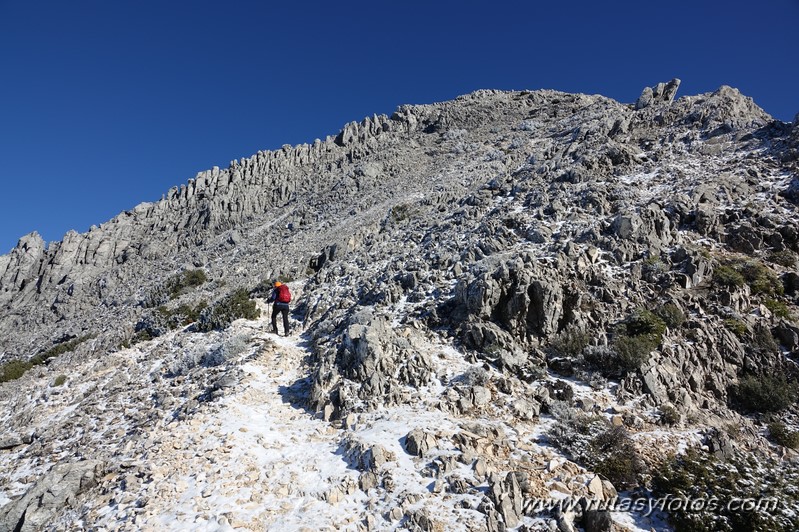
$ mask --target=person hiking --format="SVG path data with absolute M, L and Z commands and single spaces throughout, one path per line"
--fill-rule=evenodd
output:
M 288 314 L 289 312 L 289 303 L 291 300 L 291 295 L 287 285 L 278 281 L 276 281 L 272 292 L 266 302 L 273 303 L 271 319 L 274 334 L 278 334 L 277 321 L 278 313 L 282 313 L 283 319 L 284 332 L 285 336 L 289 336 L 290 331 Z

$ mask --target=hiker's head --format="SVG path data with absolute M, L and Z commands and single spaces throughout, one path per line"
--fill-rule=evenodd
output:
M 282 286 L 282 283 L 279 281 L 275 281 L 274 283 L 274 287 L 278 287 Z

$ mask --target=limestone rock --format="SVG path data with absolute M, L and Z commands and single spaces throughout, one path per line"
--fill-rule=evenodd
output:
M 89 460 L 81 462 L 63 463 L 56 466 L 36 483 L 23 497 L 4 506 L 0 511 L 0 530 L 17 530 L 21 532 L 32 532 L 40 530 L 65 508 L 75 504 L 75 497 L 95 485 L 102 471 L 103 466 L 100 462 Z
M 405 448 L 408 453 L 412 455 L 422 457 L 431 449 L 435 448 L 438 445 L 435 437 L 432 433 L 423 431 L 419 429 L 412 430 L 414 431 L 409 432 L 405 439 Z
M 675 78 L 667 83 L 660 82 L 654 87 L 645 87 L 635 106 L 635 110 L 640 110 L 657 103 L 671 103 L 675 96 L 681 82 L 680 79 Z
M 263 508 L 265 494 L 252 486 L 269 485 L 278 501 L 305 496 L 353 507 L 352 519 L 329 527 L 385 526 L 384 518 L 427 526 L 422 508 L 460 511 L 453 505 L 480 501 L 479 481 L 490 486 L 479 507 L 486 520 L 476 525 L 475 511 L 459 512 L 466 528 L 499 530 L 519 525 L 527 490 L 551 486 L 567 495 L 585 494 L 586 475 L 573 464 L 558 465 L 537 440 L 536 416 L 579 407 L 584 415 L 612 411 L 611 424 L 642 432 L 641 447 L 646 447 L 657 405 L 673 404 L 688 425 L 742 423 L 745 449 L 771 449 L 751 420 L 730 412 L 727 393 L 743 374 L 793 374 L 798 331 L 769 312 L 762 286 L 722 282 L 725 263 L 780 278 L 786 294 L 775 297 L 795 315 L 799 282 L 790 254 L 799 252 L 799 217 L 793 208 L 799 127 L 774 120 L 732 87 L 675 100 L 678 80 L 645 89 L 636 109 L 602 96 L 543 91 L 479 91 L 445 103 L 401 106 L 391 117 L 371 116 L 311 144 L 281 147 L 204 172 L 167 192 L 160 201 L 144 203 L 80 234 L 73 232 L 48 246 L 33 233 L 0 259 L 0 362 L 47 359 L 16 380 L 0 383 L 0 405 L 7 427 L 0 429 L 0 447 L 15 458 L 0 473 L 12 479 L 9 499 L 40 486 L 26 471 L 46 471 L 61 456 L 93 456 L 113 464 L 113 470 L 80 496 L 92 504 L 54 511 L 41 518 L 41 529 L 100 521 L 108 529 L 151 523 L 174 499 L 174 489 L 198 485 L 197 513 L 185 527 L 211 526 L 216 492 L 244 507 Z M 225 330 L 202 332 L 186 321 L 203 302 L 216 306 L 238 287 L 262 304 L 273 279 L 292 279 L 292 323 L 303 336 L 271 344 L 262 322 L 238 321 Z M 246 439 L 251 448 L 299 445 L 307 439 L 346 457 L 350 470 L 303 494 L 292 464 L 260 468 L 244 459 L 231 479 L 218 470 Z M 243 423 L 195 436 L 216 417 L 226 417 L 227 397 L 248 397 L 255 405 L 276 395 L 286 408 L 282 422 L 307 421 L 308 431 L 282 442 Z M 670 322 L 640 367 L 620 369 L 617 338 L 633 312 L 644 308 Z M 396 475 L 409 473 L 429 479 L 425 493 L 404 493 Z M 176 274 L 202 268 L 207 282 L 172 290 Z M 50 358 L 49 349 L 85 335 L 92 339 Z M 4 510 L 13 531 L 21 516 L 17 498 Z M 729 456 L 732 444 L 713 436 L 708 448 Z M 350 505 L 358 487 L 381 501 Z M 233 510 L 215 520 L 244 528 L 244 520 Z M 593 482 L 592 493 L 611 499 L 614 487 Z M 575 514 L 554 515 L 563 529 L 574 529 Z M 668 452 L 673 436 L 666 426 L 656 447 Z M 250 331 L 251 341 L 229 342 L 232 331 Z M 771 345 L 772 334 L 791 354 L 787 357 Z M 375 438 L 383 430 L 392 431 L 390 443 Z M 205 464 L 194 472 L 185 469 L 196 458 Z M 247 484 L 246 495 L 225 492 Z M 403 451 L 429 460 L 393 455 Z M 166 452 L 171 460 L 149 463 Z

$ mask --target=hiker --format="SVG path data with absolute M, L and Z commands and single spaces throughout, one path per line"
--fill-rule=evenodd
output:
M 290 331 L 288 314 L 289 312 L 289 303 L 291 299 L 291 295 L 287 285 L 278 281 L 276 281 L 272 292 L 266 302 L 268 303 L 273 302 L 271 320 L 274 334 L 278 334 L 277 321 L 278 312 L 282 313 L 285 336 L 289 336 Z

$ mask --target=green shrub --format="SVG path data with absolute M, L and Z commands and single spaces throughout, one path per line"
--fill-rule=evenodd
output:
M 643 262 L 642 268 L 646 271 L 661 273 L 668 271 L 668 265 L 660 259 L 660 257 L 656 255 L 649 255 Z
M 632 336 L 622 334 L 616 336 L 613 341 L 613 349 L 617 356 L 615 362 L 617 368 L 625 372 L 631 372 L 639 370 L 644 363 L 649 359 L 652 351 L 657 348 L 659 341 L 657 337 L 651 334 Z
M 0 382 L 7 382 L 18 379 L 26 372 L 34 366 L 31 362 L 19 360 L 13 360 L 0 365 Z
M 631 438 L 623 427 L 614 427 L 594 437 L 589 444 L 589 450 L 592 463 L 589 468 L 605 477 L 618 489 L 627 490 L 638 486 L 640 477 L 645 471 L 645 466 L 636 449 Z
M 80 344 L 94 337 L 94 335 L 87 335 L 62 342 L 37 354 L 27 361 L 19 360 L 14 360 L 6 363 L 0 366 L 0 382 L 5 382 L 18 379 L 27 371 L 35 366 L 44 364 L 50 359 L 74 350 Z
M 736 288 L 741 287 L 746 283 L 743 275 L 732 267 L 724 265 L 719 265 L 714 269 L 712 278 L 715 283 L 721 286 L 729 288 Z
M 744 321 L 734 318 L 728 318 L 723 321 L 724 326 L 729 330 L 735 334 L 740 338 L 743 338 L 747 332 L 747 327 Z
M 665 405 L 660 408 L 660 421 L 664 424 L 670 426 L 675 425 L 680 422 L 681 417 L 677 409 L 669 405 Z
M 790 431 L 783 423 L 776 421 L 767 425 L 770 437 L 776 443 L 784 447 L 795 449 L 799 446 L 799 431 Z
M 135 344 L 139 341 L 148 340 L 161 335 L 168 331 L 180 327 L 184 327 L 199 321 L 202 311 L 208 307 L 208 303 L 203 299 L 195 306 L 184 303 L 173 309 L 169 309 L 166 305 L 162 305 L 153 311 L 151 315 L 143 317 L 136 327 L 138 333 L 147 332 L 134 341 Z
M 199 320 L 201 313 L 208 305 L 207 301 L 201 300 L 197 305 L 193 307 L 191 305 L 183 303 L 171 311 L 167 311 L 166 316 L 168 319 L 170 325 L 170 329 L 176 328 L 180 326 L 186 326 Z
M 59 387 L 66 383 L 66 376 L 64 375 L 58 375 L 54 381 L 53 386 L 55 387 Z
M 171 300 L 174 299 L 186 292 L 203 284 L 207 281 L 207 277 L 205 273 L 202 269 L 193 269 L 184 271 L 174 276 L 167 281 L 166 286 Z
M 560 356 L 574 357 L 582 353 L 583 349 L 588 346 L 591 338 L 589 334 L 576 326 L 570 325 L 559 333 L 552 342 L 551 346 Z
M 750 453 L 738 453 L 726 460 L 690 447 L 684 454 L 665 459 L 652 476 L 652 495 L 657 498 L 666 497 L 683 501 L 705 501 L 702 505 L 686 504 L 668 504 L 669 522 L 675 531 L 723 531 L 728 532 L 749 531 L 792 532 L 799 529 L 799 490 L 795 489 L 799 481 L 799 468 L 789 460 L 780 460 L 766 456 L 756 456 Z M 741 504 L 742 501 L 758 502 L 760 506 Z
M 49 349 L 39 353 L 33 357 L 30 361 L 33 365 L 39 365 L 43 364 L 50 359 L 58 356 L 67 352 L 73 351 L 80 344 L 94 337 L 94 335 L 86 335 L 72 339 L 68 341 L 57 344 Z
M 731 397 L 735 405 L 744 412 L 757 412 L 761 413 L 778 412 L 785 409 L 795 403 L 797 399 L 797 389 L 795 384 L 789 381 L 782 375 L 775 376 L 769 375 L 756 376 L 751 375 L 742 378 L 736 387 L 731 390 Z
M 557 420 L 547 434 L 549 441 L 576 462 L 593 471 L 606 477 L 617 488 L 628 489 L 638 485 L 640 476 L 645 470 L 644 464 L 626 430 L 622 427 L 612 427 L 605 418 L 577 410 L 562 402 L 554 402 L 550 410 Z
M 248 291 L 242 288 L 235 291 L 212 306 L 203 310 L 200 314 L 200 318 L 197 327 L 199 331 L 206 332 L 217 329 L 224 329 L 231 323 L 236 320 L 242 318 L 253 320 L 260 316 L 260 311 L 257 307 L 255 301 L 251 300 L 249 296 Z
M 589 444 L 592 439 L 610 428 L 609 423 L 604 417 L 588 413 L 575 409 L 565 402 L 561 401 L 555 401 L 550 406 L 550 412 L 557 420 L 547 433 L 548 440 L 557 448 L 563 451 L 575 460 L 584 463 L 589 461 Z
M 672 302 L 669 302 L 657 307 L 654 312 L 669 328 L 674 329 L 680 327 L 686 320 L 686 316 L 680 307 L 676 304 Z
M 769 253 L 769 258 L 770 262 L 781 265 L 788 268 L 795 268 L 797 261 L 797 254 L 792 251 L 786 249 L 781 251 L 773 252 Z
M 154 337 L 149 329 L 143 329 L 138 331 L 131 337 L 129 345 L 134 345 L 138 343 L 152 340 Z
M 390 219 L 394 222 L 399 222 L 405 220 L 409 218 L 411 214 L 411 209 L 410 205 L 406 204 L 402 204 L 400 205 L 396 205 L 391 208 L 389 214 Z
M 651 311 L 644 309 L 638 309 L 629 317 L 625 323 L 626 331 L 627 335 L 632 336 L 652 335 L 656 336 L 659 341 L 666 329 L 666 323 L 661 318 Z
M 791 319 L 791 313 L 789 308 L 786 304 L 781 301 L 774 299 L 769 298 L 764 301 L 764 304 L 775 316 L 786 319 Z
M 751 260 L 744 263 L 741 268 L 743 275 L 750 287 L 753 294 L 778 295 L 782 294 L 784 289 L 782 284 L 776 275 L 770 268 L 756 260 Z
M 773 354 L 779 352 L 779 348 L 773 337 L 770 329 L 766 326 L 760 324 L 754 327 L 749 345 L 750 349 L 755 352 L 762 354 Z

